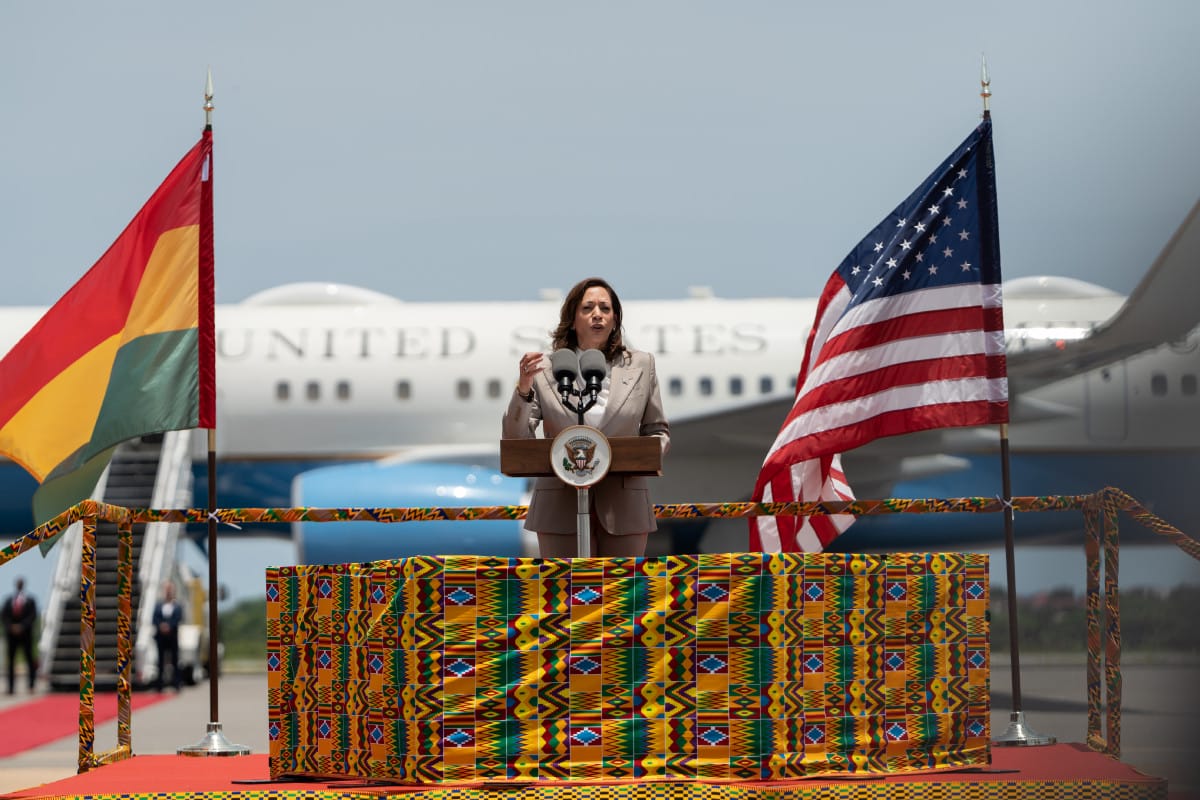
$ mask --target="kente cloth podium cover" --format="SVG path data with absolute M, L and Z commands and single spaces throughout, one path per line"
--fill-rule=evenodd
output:
M 988 560 L 983 554 L 866 554 L 743 553 L 641 558 L 528 559 L 466 556 L 426 557 L 358 564 L 282 567 L 267 569 L 268 693 L 271 776 L 350 776 L 418 784 L 542 781 L 783 780 L 842 774 L 898 773 L 990 763 Z

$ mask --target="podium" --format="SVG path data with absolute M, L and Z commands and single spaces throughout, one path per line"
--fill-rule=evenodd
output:
M 511 477 L 550 477 L 556 475 L 551 466 L 551 448 L 554 440 L 542 438 L 529 439 L 503 439 L 500 443 L 500 465 L 502 473 Z M 614 437 L 608 439 L 612 452 L 612 464 L 608 472 L 638 476 L 661 476 L 662 453 L 659 438 L 652 436 Z
M 511 477 L 556 477 L 578 490 L 577 515 L 578 557 L 590 557 L 590 528 L 589 487 L 611 474 L 639 476 L 661 476 L 662 450 L 659 438 L 654 436 L 616 437 L 608 438 L 595 428 L 579 425 L 566 428 L 553 439 L 502 439 L 500 444 L 501 472 Z M 583 444 L 578 456 L 573 456 L 574 441 Z M 587 464 L 588 459 L 603 461 L 594 468 Z M 603 457 L 596 458 L 596 450 L 603 451 Z M 574 459 L 579 470 L 570 463 Z

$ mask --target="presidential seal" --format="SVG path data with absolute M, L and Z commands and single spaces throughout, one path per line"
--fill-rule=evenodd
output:
M 578 425 L 563 429 L 554 439 L 551 446 L 551 466 L 556 475 L 567 484 L 578 488 L 594 485 L 606 475 L 611 465 L 611 449 L 607 438 L 598 430 L 592 427 Z

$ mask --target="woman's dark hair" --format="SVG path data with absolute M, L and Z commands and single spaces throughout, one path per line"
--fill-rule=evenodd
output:
M 575 348 L 579 346 L 578 338 L 574 329 L 575 318 L 585 293 L 590 288 L 597 287 L 605 289 L 610 295 L 614 318 L 613 328 L 602 350 L 607 361 L 612 361 L 626 349 L 623 342 L 623 317 L 621 303 L 617 294 L 605 280 L 595 277 L 581 280 L 569 291 L 561 306 L 559 324 L 551 333 L 554 349 Z

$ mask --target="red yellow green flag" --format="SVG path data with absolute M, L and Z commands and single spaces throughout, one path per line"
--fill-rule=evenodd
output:
M 172 430 L 215 427 L 215 359 L 212 212 L 212 134 L 207 129 L 101 258 L 0 361 L 0 452 L 27 469 L 41 484 L 34 497 L 34 516 L 40 524 L 90 495 L 118 443 L 132 438 Z

